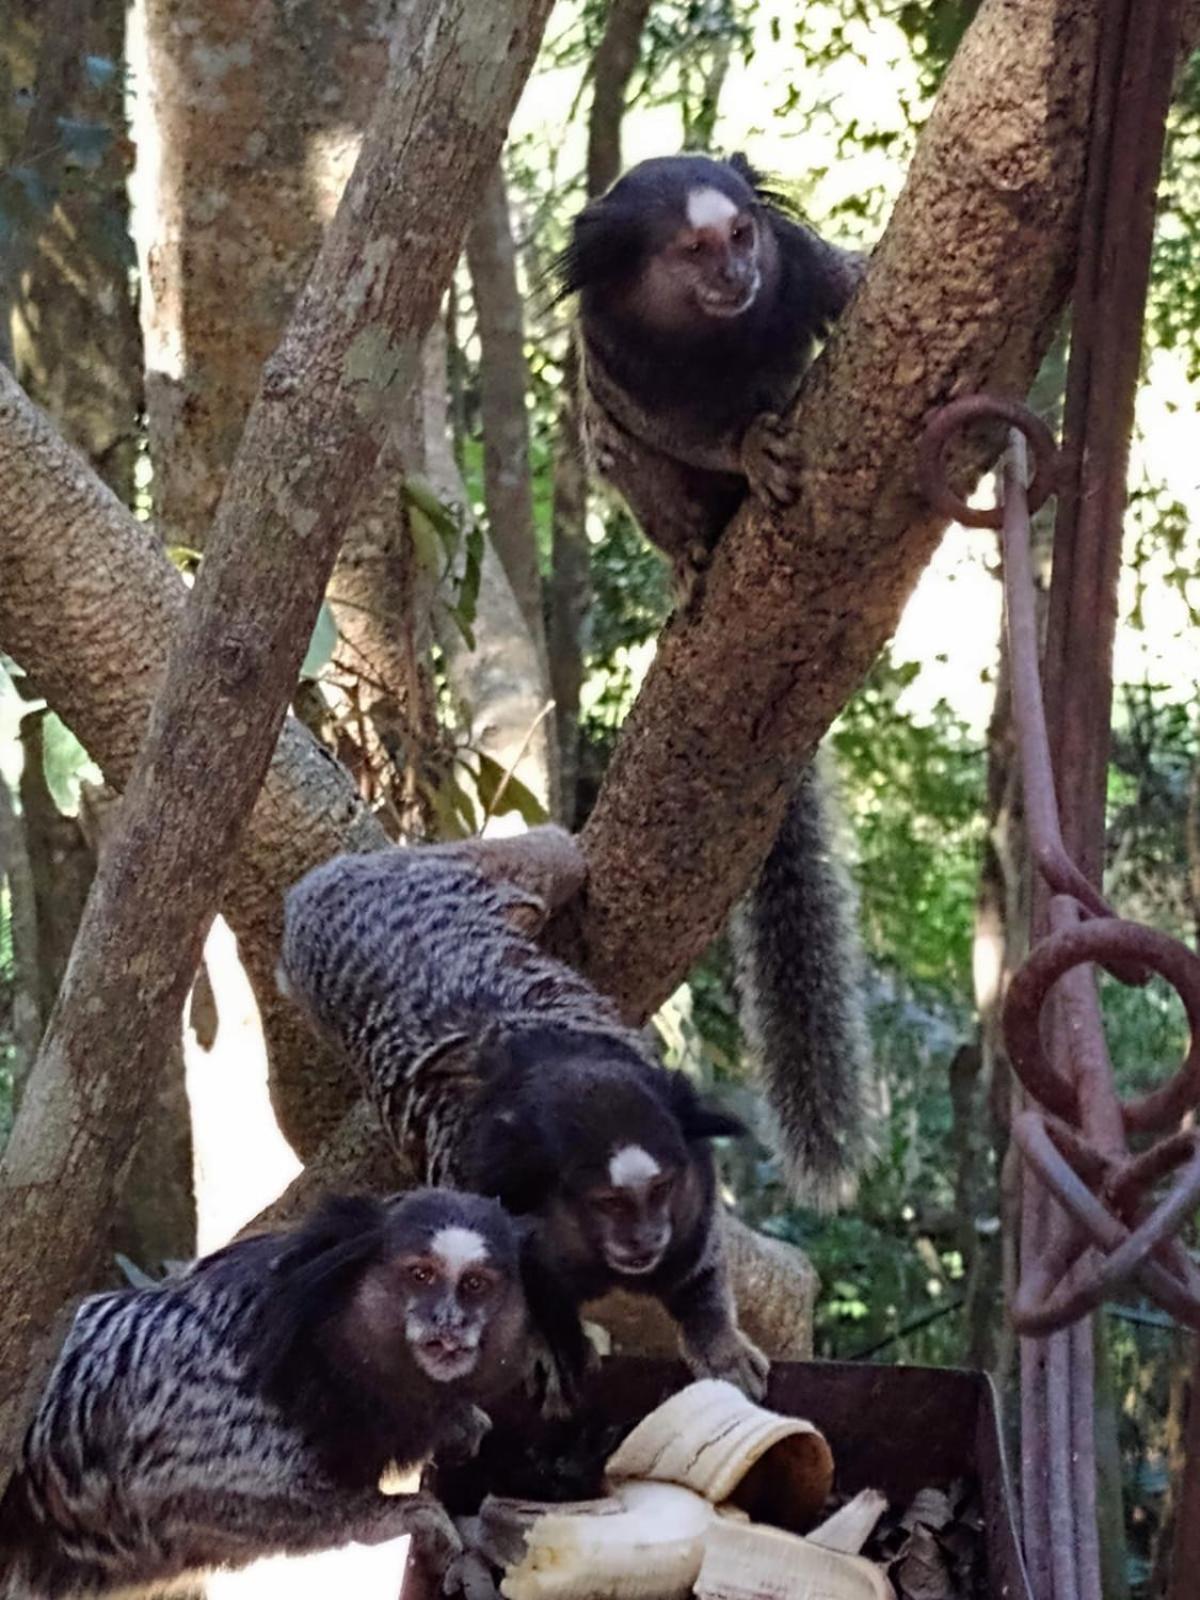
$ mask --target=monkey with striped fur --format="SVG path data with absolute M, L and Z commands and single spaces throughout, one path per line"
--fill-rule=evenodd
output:
M 450 1590 L 470 1582 L 471 1564 L 451 1521 L 431 1495 L 392 1493 L 395 1474 L 436 1456 L 448 1463 L 470 1457 L 491 1424 L 483 1408 L 519 1381 L 524 1370 L 527 1317 L 519 1269 L 520 1233 L 499 1205 L 480 1196 L 421 1190 L 386 1202 L 363 1197 L 330 1200 L 299 1228 L 243 1239 L 154 1287 L 92 1296 L 82 1303 L 37 1407 L 16 1472 L 0 1505 L 0 1595 L 45 1600 L 137 1590 L 276 1553 L 293 1554 L 407 1536 Z
M 540 949 L 531 935 L 547 907 L 486 867 L 488 846 L 473 842 L 338 857 L 305 876 L 286 897 L 281 984 L 349 1055 L 401 1156 L 415 1162 L 422 1179 L 489 1194 L 532 1225 L 524 1272 L 532 1319 L 552 1354 L 546 1405 L 570 1404 L 589 1355 L 577 1308 L 616 1287 L 657 1298 L 679 1325 L 683 1357 L 697 1375 L 725 1377 L 757 1397 L 764 1391 L 768 1361 L 739 1328 L 727 1271 L 716 1198 L 711 1140 L 744 1131 L 737 1120 L 703 1101 L 685 1075 L 662 1067 L 643 1035 L 623 1024 L 614 1005 L 574 969 Z M 542 828 L 524 836 L 519 846 L 533 855 L 550 845 L 578 866 L 568 890 L 583 877 L 577 847 L 560 829 Z

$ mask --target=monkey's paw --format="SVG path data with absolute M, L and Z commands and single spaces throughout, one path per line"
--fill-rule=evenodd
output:
M 448 1566 L 442 1580 L 442 1593 L 447 1596 L 461 1596 L 463 1600 L 498 1600 L 498 1593 L 490 1565 L 480 1553 L 465 1548 Z
M 774 510 L 786 510 L 799 498 L 802 470 L 789 443 L 790 431 L 780 417 L 770 413 L 763 413 L 754 419 L 747 430 L 741 445 L 741 463 L 752 492 Z
M 406 1497 L 400 1507 L 403 1531 L 411 1537 L 413 1552 L 431 1573 L 445 1577 L 464 1553 L 463 1542 L 446 1510 L 434 1496 L 422 1492 Z
M 752 1400 L 759 1401 L 765 1395 L 770 1368 L 769 1359 L 739 1329 L 734 1328 L 715 1345 L 702 1353 L 692 1349 L 684 1349 L 686 1363 L 696 1377 L 723 1379 L 734 1384 Z
M 445 1421 L 435 1453 L 436 1460 L 443 1465 L 457 1465 L 473 1459 L 478 1453 L 483 1440 L 492 1427 L 491 1419 L 480 1407 L 468 1403 L 459 1410 L 451 1412 Z

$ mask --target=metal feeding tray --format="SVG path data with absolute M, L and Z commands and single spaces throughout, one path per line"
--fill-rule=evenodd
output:
M 1014 1500 L 1003 1449 L 994 1387 L 983 1373 L 950 1369 L 825 1362 L 782 1362 L 774 1364 L 766 1404 L 774 1410 L 808 1419 L 827 1437 L 835 1458 L 837 1490 L 852 1494 L 865 1487 L 881 1489 L 893 1505 L 905 1506 L 920 1489 L 966 1479 L 978 1483 L 984 1513 L 989 1600 L 1033 1600 L 1016 1535 Z M 485 1493 L 561 1499 L 583 1498 L 597 1490 L 585 1480 L 608 1455 L 614 1429 L 630 1427 L 691 1380 L 683 1367 L 669 1361 L 612 1357 L 590 1383 L 577 1421 L 544 1425 L 519 1401 L 495 1413 L 495 1425 L 475 1463 L 439 1474 L 431 1484 L 457 1515 L 473 1512 Z M 587 1441 L 568 1478 L 555 1485 L 555 1493 L 530 1480 L 541 1464 L 572 1458 L 577 1439 Z M 405 1585 L 405 1600 L 426 1600 L 420 1581 Z

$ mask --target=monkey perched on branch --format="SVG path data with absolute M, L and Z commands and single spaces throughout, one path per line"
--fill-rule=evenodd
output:
M 240 1566 L 269 1553 L 300 1553 L 408 1536 L 449 1590 L 467 1581 L 470 1561 L 446 1512 L 430 1495 L 394 1493 L 394 1475 L 436 1455 L 448 1463 L 471 1457 L 491 1424 L 481 1408 L 519 1382 L 526 1363 L 527 1314 L 520 1280 L 518 1231 L 499 1205 L 475 1195 L 420 1190 L 388 1202 L 365 1198 L 333 1199 L 298 1229 L 243 1239 L 152 1288 L 97 1295 L 83 1301 L 41 1398 L 16 1472 L 0 1506 L 0 1595 L 51 1599 L 162 1584 L 194 1571 Z
M 623 1025 L 614 1006 L 573 969 L 539 949 L 531 937 L 550 906 L 486 869 L 490 859 L 558 856 L 564 864 L 562 900 L 583 881 L 582 861 L 571 837 L 550 826 L 498 844 L 423 846 L 334 859 L 310 873 L 291 890 L 286 901 L 281 984 L 348 1053 L 401 1154 L 416 1162 L 423 1178 L 486 1193 L 533 1223 L 524 1263 L 531 1315 L 550 1353 L 547 1404 L 571 1403 L 589 1354 L 577 1307 L 615 1287 L 656 1297 L 679 1323 L 683 1356 L 696 1375 L 728 1377 L 757 1398 L 765 1387 L 767 1360 L 738 1328 L 716 1210 L 711 1139 L 743 1131 L 737 1120 L 704 1103 L 684 1075 L 663 1068 L 641 1034 Z
M 740 155 L 727 162 L 689 155 L 648 160 L 633 168 L 579 214 L 559 266 L 561 295 L 577 294 L 582 428 L 590 464 L 624 498 L 647 538 L 671 559 L 683 603 L 700 599 L 703 573 L 720 534 L 749 492 L 778 507 L 796 495 L 779 422 L 813 356 L 815 343 L 842 311 L 864 273 L 863 257 L 828 244 L 792 216 Z M 851 881 L 831 852 L 827 785 L 817 769 L 800 775 L 773 848 L 733 926 L 744 1032 L 761 1069 L 788 1173 L 800 1195 L 826 1204 L 846 1196 L 870 1146 L 868 1047 L 861 994 L 862 964 Z

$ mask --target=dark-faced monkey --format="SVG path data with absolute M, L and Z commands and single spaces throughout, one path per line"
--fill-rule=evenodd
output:
M 778 417 L 794 398 L 817 342 L 846 306 L 866 267 L 862 257 L 827 243 L 788 211 L 741 156 L 724 161 L 687 155 L 644 161 L 581 211 L 559 268 L 562 294 L 576 294 L 582 428 L 591 466 L 623 496 L 648 539 L 672 560 L 681 598 L 695 601 L 714 544 L 748 492 L 779 508 L 794 497 L 796 485 L 782 449 Z M 744 1033 L 761 1072 L 787 1174 L 799 1197 L 825 1205 L 846 1197 L 871 1146 L 872 1096 L 863 1000 L 863 963 L 852 884 L 833 850 L 829 790 L 818 761 L 798 777 L 770 855 L 735 915 L 732 929 Z
M 341 1047 L 357 1069 L 397 1147 L 426 1178 L 491 1195 L 530 1224 L 525 1279 L 532 1319 L 553 1356 L 549 1402 L 570 1401 L 588 1356 L 577 1308 L 615 1286 L 659 1299 L 679 1325 L 683 1357 L 697 1375 L 726 1377 L 757 1397 L 765 1386 L 767 1360 L 740 1330 L 729 1284 L 716 1197 L 711 1140 L 742 1131 L 737 1120 L 704 1102 L 684 1074 L 663 1068 L 643 1035 L 623 1024 L 613 1004 L 572 968 L 541 950 L 528 931 L 529 900 L 510 884 L 487 878 L 469 849 L 444 844 L 337 857 L 303 878 L 287 895 L 281 979 L 286 990 Z
M 51 1599 L 169 1583 L 185 1574 L 245 1564 L 269 1553 L 304 1553 L 352 1542 L 377 1543 L 408 1533 L 436 1573 L 454 1587 L 455 1569 L 467 1561 L 452 1523 L 432 1496 L 395 1493 L 396 1474 L 437 1456 L 448 1462 L 471 1456 L 490 1424 L 484 1407 L 519 1381 L 526 1367 L 527 1313 L 521 1282 L 518 1230 L 499 1205 L 476 1195 L 420 1190 L 388 1202 L 364 1198 L 332 1200 L 296 1230 L 246 1238 L 155 1287 L 93 1296 L 82 1303 L 38 1405 L 19 1464 L 0 1509 L 0 1593 Z

